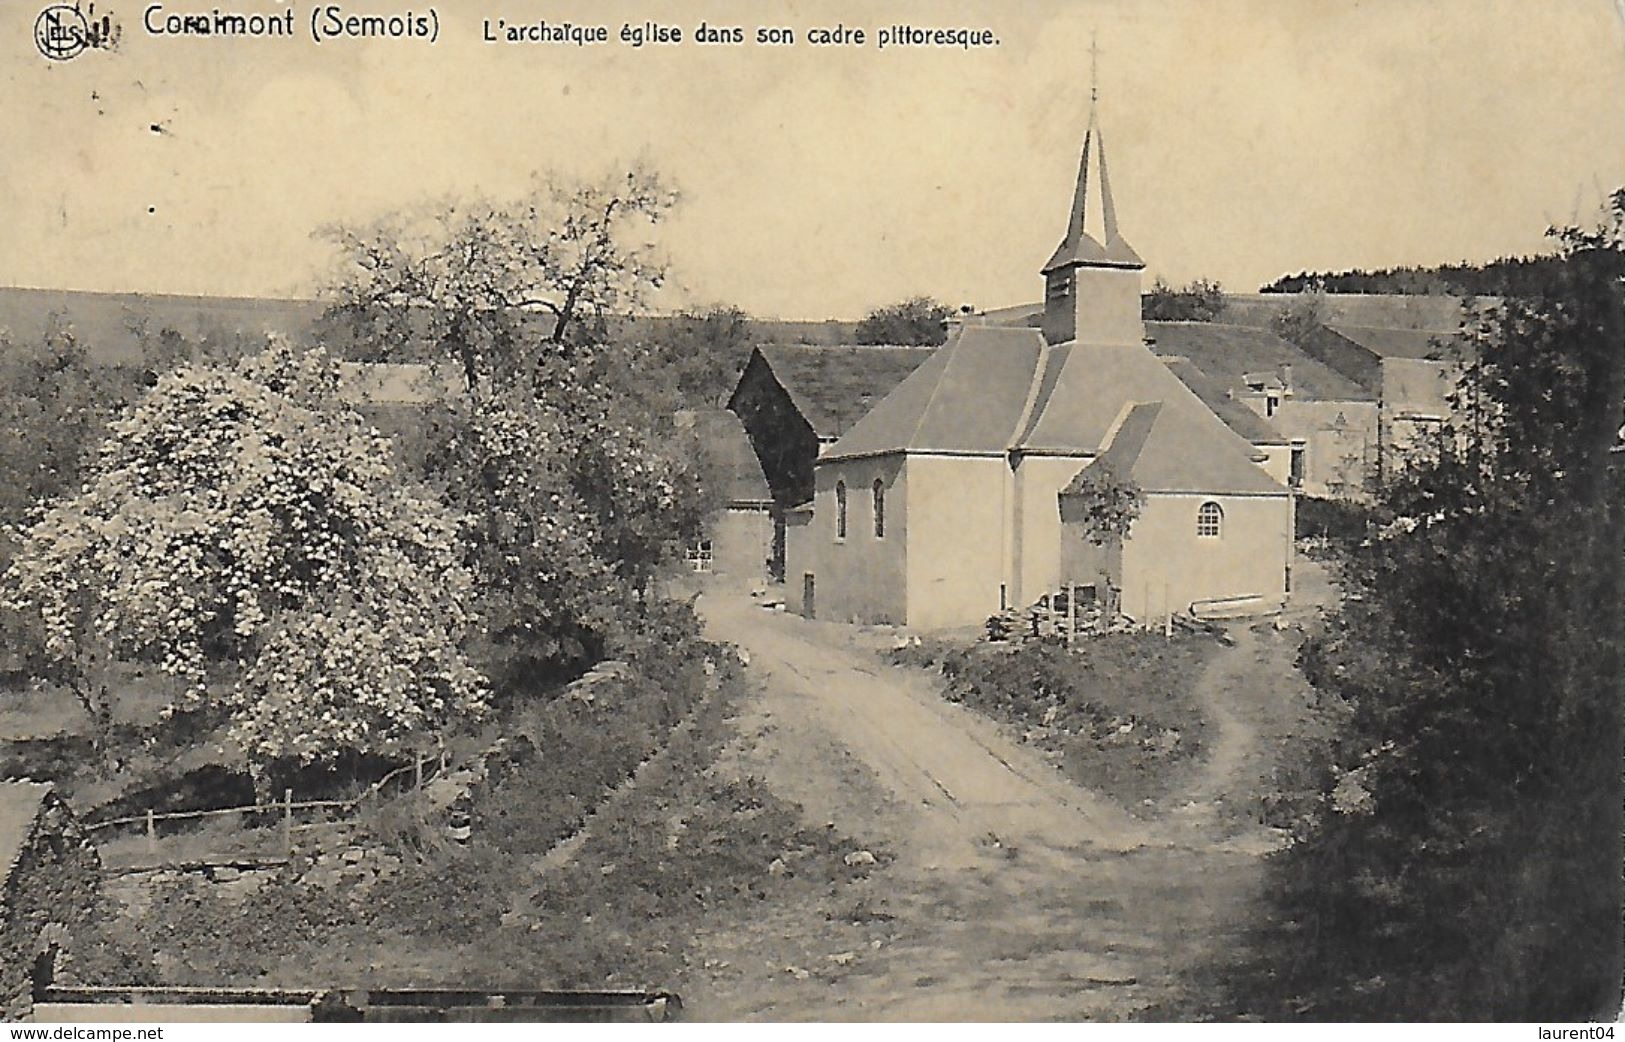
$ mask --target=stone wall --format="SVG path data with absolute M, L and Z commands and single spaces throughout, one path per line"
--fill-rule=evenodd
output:
M 29 837 L 0 894 L 0 1019 L 17 1020 L 27 1015 L 31 1002 L 31 975 L 37 954 L 54 946 L 70 957 L 75 938 L 91 924 L 100 893 L 101 869 L 96 849 L 60 798 L 48 792 Z

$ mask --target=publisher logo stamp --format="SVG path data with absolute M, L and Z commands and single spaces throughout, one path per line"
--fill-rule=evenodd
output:
M 54 4 L 44 9 L 37 18 L 34 27 L 34 40 L 41 54 L 51 60 L 66 61 L 76 57 L 90 45 L 91 37 L 90 25 L 85 17 L 75 6 L 64 4 Z
M 94 2 L 83 8 L 80 3 L 56 3 L 45 7 L 35 21 L 33 31 L 35 43 L 42 56 L 54 61 L 69 61 L 91 48 L 114 49 L 120 35 L 120 28 L 110 15 L 104 13 L 98 16 Z

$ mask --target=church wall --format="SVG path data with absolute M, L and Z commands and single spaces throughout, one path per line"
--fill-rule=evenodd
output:
M 1109 586 L 1122 589 L 1122 546 L 1120 540 L 1113 539 L 1105 545 L 1097 545 L 1089 540 L 1082 525 L 1063 523 L 1061 531 L 1061 559 L 1060 586 Z M 1099 590 L 1099 595 L 1104 597 L 1104 590 Z
M 907 621 L 910 626 L 928 629 L 980 624 L 1000 609 L 1000 585 L 1005 581 L 1004 570 L 1007 464 L 1002 456 L 980 457 L 910 455 L 906 466 L 909 514 L 907 566 Z
M 804 599 L 805 575 L 812 574 L 815 580 L 819 570 L 817 556 L 819 544 L 811 510 L 791 510 L 784 513 L 785 528 L 784 547 L 785 561 L 783 591 L 786 610 L 796 614 L 806 615 Z
M 1089 457 L 1034 456 L 1022 456 L 1016 472 L 1020 522 L 1017 531 L 1016 559 L 1018 580 L 1011 594 L 1011 605 L 1024 608 L 1057 587 L 1061 577 L 1061 528 L 1058 495 L 1089 462 Z
M 816 617 L 842 622 L 902 624 L 906 615 L 906 574 L 910 505 L 902 455 L 821 462 L 815 469 L 815 504 L 811 535 L 814 546 Z M 873 486 L 877 478 L 884 483 L 884 536 L 876 538 Z M 838 538 L 837 484 L 843 481 L 847 491 L 847 529 L 845 539 Z M 787 574 L 787 584 L 802 584 L 801 573 Z
M 1139 269 L 1111 268 L 1084 268 L 1079 270 L 1076 282 L 1076 339 L 1081 343 L 1104 345 L 1131 345 L 1137 348 L 1143 344 L 1145 334 L 1141 306 L 1141 274 Z
M 1137 619 L 1159 619 L 1168 611 L 1187 612 L 1194 600 L 1257 595 L 1265 598 L 1265 607 L 1278 606 L 1285 596 L 1286 570 L 1292 552 L 1293 504 L 1289 496 L 1212 496 L 1181 494 L 1149 494 L 1123 548 L 1123 612 Z M 1198 507 L 1209 501 L 1218 503 L 1223 512 L 1219 538 L 1197 536 Z

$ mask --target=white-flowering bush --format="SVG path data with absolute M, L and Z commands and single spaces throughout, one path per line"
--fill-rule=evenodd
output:
M 389 442 L 337 399 L 337 368 L 322 350 L 302 352 L 277 342 L 231 367 L 186 366 L 164 375 L 126 417 L 114 422 L 80 493 L 54 504 L 26 531 L 5 585 L 9 607 L 36 615 L 54 680 L 66 684 L 106 723 L 108 670 L 117 661 L 152 661 L 176 681 L 176 710 L 220 709 L 231 721 L 231 734 L 252 762 L 323 760 L 345 750 L 387 751 L 484 707 L 485 682 L 459 648 L 468 625 L 473 582 L 461 552 L 461 519 L 395 468 Z

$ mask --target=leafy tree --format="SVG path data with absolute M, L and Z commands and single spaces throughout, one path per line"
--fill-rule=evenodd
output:
M 455 368 L 463 390 L 430 408 L 419 465 L 423 477 L 472 520 L 466 562 L 478 578 L 479 608 L 493 669 L 501 662 L 504 682 L 600 654 L 646 591 L 652 578 L 699 530 L 705 508 L 695 468 L 674 428 L 671 394 L 654 393 L 646 382 L 651 354 L 633 339 L 610 336 L 609 311 L 633 306 L 664 277 L 641 237 L 676 198 L 651 174 L 636 172 L 599 182 L 551 186 L 515 203 L 446 209 L 440 216 L 388 218 L 364 232 L 336 232 L 348 266 L 332 314 L 372 329 L 382 358 L 430 357 Z M 725 330 L 734 324 L 726 313 L 716 320 Z
M 259 772 L 278 761 L 321 762 L 346 751 L 389 751 L 483 708 L 485 683 L 461 652 L 474 579 L 459 559 L 460 518 L 396 471 L 388 444 L 338 399 L 338 371 L 321 350 L 301 353 L 279 342 L 233 366 L 184 366 L 163 376 L 129 414 L 113 423 L 80 492 L 51 506 L 23 535 L 20 553 L 5 577 L 9 606 L 39 620 L 45 678 L 70 689 L 106 733 L 110 720 L 110 680 L 120 662 L 152 662 L 173 680 L 174 711 L 229 719 L 229 734 Z
M 856 333 L 858 343 L 871 345 L 936 346 L 946 342 L 946 322 L 951 313 L 949 307 L 929 297 L 920 296 L 872 310 L 859 324 Z
M 1066 491 L 1066 520 L 1079 523 L 1086 539 L 1097 546 L 1120 545 L 1127 537 L 1144 504 L 1144 491 L 1130 478 L 1121 476 L 1110 466 L 1098 463 L 1084 469 Z
M 375 360 L 402 361 L 444 357 L 454 361 L 472 394 L 543 364 L 557 369 L 587 325 L 634 305 L 664 281 L 664 265 L 651 248 L 636 240 L 647 228 L 663 220 L 678 197 L 651 172 L 637 169 L 596 181 L 540 180 L 526 196 L 507 202 L 478 201 L 462 206 L 450 201 L 388 216 L 365 228 L 330 228 L 326 234 L 338 246 L 345 266 L 326 319 L 330 325 L 348 326 L 353 340 L 375 344 Z
M 1505 257 L 1486 262 L 1464 262 L 1427 267 L 1408 266 L 1367 271 L 1358 269 L 1336 272 L 1300 273 L 1279 278 L 1260 288 L 1263 293 L 1296 293 L 1318 288 L 1334 293 L 1493 296 L 1518 296 L 1536 293 L 1562 263 L 1561 257 L 1550 255 Z
M 637 385 L 642 394 L 661 396 L 654 406 L 663 413 L 683 409 L 719 408 L 725 406 L 755 345 L 753 324 L 740 308 L 719 304 L 709 309 L 643 321 L 646 331 L 631 344 L 639 378 Z
M 1142 306 L 1143 319 L 1154 321 L 1218 321 L 1226 309 L 1228 303 L 1219 282 L 1202 279 L 1195 280 L 1181 288 L 1172 287 L 1159 276 L 1144 299 Z
M 1327 780 L 1323 812 L 1276 868 L 1277 910 L 1298 929 L 1271 942 L 1286 958 L 1270 970 L 1283 1005 L 1334 1018 L 1576 1019 L 1616 1010 L 1621 964 L 1619 929 L 1620 776 L 1625 540 L 1618 455 L 1611 453 L 1625 409 L 1624 191 L 1604 228 L 1562 234 L 1561 259 L 1538 291 L 1477 312 L 1463 330 L 1469 346 L 1457 405 L 1461 418 L 1387 482 L 1377 501 L 1376 534 L 1350 553 L 1344 579 L 1358 593 L 1305 650 L 1305 666 L 1315 684 L 1351 709 L 1350 731 Z
M 111 416 L 134 396 L 137 386 L 135 375 L 128 371 L 93 365 L 68 324 L 52 320 L 43 339 L 38 344 L 18 344 L 0 333 L 0 443 L 6 447 L 0 454 L 0 570 L 8 565 L 15 548 L 15 532 L 36 505 L 79 486 L 87 452 L 97 443 Z
M 1291 343 L 1301 343 L 1319 326 L 1324 324 L 1330 316 L 1329 308 L 1325 293 L 1322 289 L 1315 287 L 1299 294 L 1291 303 L 1278 309 L 1271 319 L 1270 328 L 1278 336 Z

